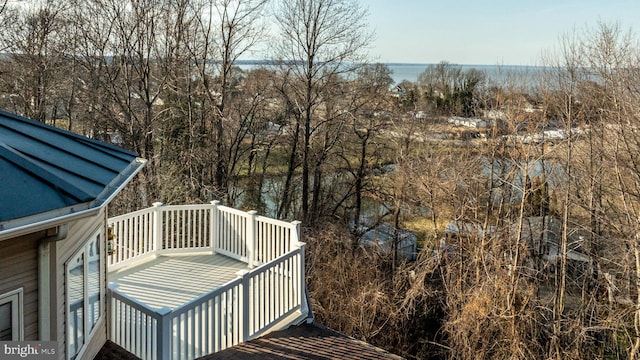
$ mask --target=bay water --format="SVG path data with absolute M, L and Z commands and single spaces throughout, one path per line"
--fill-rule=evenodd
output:
M 498 84 L 513 83 L 533 85 L 537 78 L 546 68 L 537 66 L 491 65 L 461 65 L 451 64 L 459 67 L 464 71 L 475 69 L 485 73 L 488 81 Z M 396 85 L 405 80 L 412 82 L 416 82 L 420 74 L 426 70 L 430 66 L 436 65 L 435 64 L 397 63 L 387 63 L 388 68 L 392 71 L 392 77 Z

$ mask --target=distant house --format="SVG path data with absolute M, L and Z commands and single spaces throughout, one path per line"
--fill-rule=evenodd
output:
M 479 118 L 467 118 L 454 116 L 448 119 L 448 123 L 452 124 L 455 126 L 459 126 L 473 128 L 486 128 L 488 123 L 484 120 Z
M 526 255 L 528 259 L 529 267 L 533 269 L 532 261 L 536 258 L 540 259 L 545 269 L 550 272 L 554 272 L 561 256 L 560 248 L 562 232 L 562 225 L 559 219 L 552 216 L 524 217 L 521 228 L 518 223 L 511 224 L 508 231 L 511 237 L 520 236 L 521 241 L 526 245 L 527 250 Z M 445 229 L 445 236 L 440 243 L 440 252 L 451 251 L 456 239 L 460 237 L 475 238 L 490 237 L 495 236 L 498 230 L 495 226 L 489 226 L 485 229 L 479 224 L 470 222 L 452 221 Z M 581 238 L 572 236 L 569 240 L 566 256 L 569 263 L 569 267 L 576 274 L 588 270 L 591 263 L 591 258 L 582 251 Z
M 275 136 L 283 134 L 285 134 L 288 132 L 288 128 L 286 125 L 282 125 L 269 121 L 267 124 L 266 128 L 259 133 L 263 136 Z
M 566 136 L 563 130 L 555 129 L 557 130 L 547 130 L 543 131 L 543 138 L 548 141 L 554 141 L 563 140 L 567 137 Z
M 402 86 L 396 85 L 390 89 L 391 96 L 398 98 L 402 98 L 404 95 L 405 91 Z
M 485 230 L 483 228 L 481 224 L 469 222 L 459 221 L 452 221 L 446 226 L 445 230 L 445 234 L 447 238 L 456 238 L 460 236 L 471 237 L 476 237 L 481 238 L 485 234 Z M 489 236 L 495 233 L 496 229 L 495 226 L 489 226 L 486 230 L 486 234 Z
M 541 132 L 522 136 L 518 136 L 520 141 L 527 144 L 536 143 L 536 144 L 544 142 L 552 142 L 566 139 L 565 133 L 561 130 L 546 130 Z
M 386 119 L 391 119 L 392 115 L 389 111 L 376 111 L 372 114 L 375 118 Z
M 107 206 L 112 199 L 146 164 L 135 153 L 15 115 L 0 111 L 0 230 L 0 340 L 24 340 L 57 341 L 59 359 L 92 359 L 107 339 L 106 292 L 106 262 Z
M 507 119 L 507 115 L 505 111 L 503 110 L 492 109 L 488 110 L 485 110 L 482 115 L 486 118 L 493 120 L 503 120 Z
M 521 230 L 521 237 L 526 243 L 531 255 L 540 257 L 544 260 L 545 266 L 549 271 L 554 271 L 561 256 L 560 246 L 562 237 L 562 224 L 560 220 L 552 216 L 537 216 L 533 217 L 524 217 Z M 591 263 L 591 258 L 582 252 L 581 237 L 574 238 L 573 236 L 568 239 L 566 258 L 571 262 L 570 267 L 583 267 Z M 512 233 L 517 235 L 517 223 L 512 226 Z
M 101 131 L 93 132 L 90 135 L 91 138 L 118 146 L 121 146 L 124 142 L 122 134 L 117 130 L 112 131 L 102 132 Z

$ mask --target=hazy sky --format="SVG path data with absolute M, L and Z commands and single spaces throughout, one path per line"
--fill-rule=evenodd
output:
M 381 62 L 434 63 L 443 60 L 460 64 L 507 65 L 539 65 L 541 54 L 557 45 L 562 34 L 570 33 L 575 29 L 582 30 L 595 27 L 600 20 L 606 23 L 619 22 L 624 30 L 640 31 L 640 0 L 422 0 L 360 0 L 361 4 L 369 9 L 369 22 L 376 32 L 376 38 L 369 53 Z

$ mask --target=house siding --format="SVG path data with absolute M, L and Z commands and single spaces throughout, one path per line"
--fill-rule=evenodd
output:
M 38 340 L 38 248 L 40 241 L 44 236 L 44 232 L 38 232 L 0 242 L 0 295 L 16 289 L 23 288 L 23 306 L 24 340 Z
M 87 242 L 89 238 L 99 226 L 106 224 L 106 211 L 103 207 L 97 216 L 81 219 L 68 224 L 68 234 L 66 239 L 57 242 L 55 251 L 56 263 L 56 294 L 57 304 L 52 304 L 52 308 L 56 308 L 57 320 L 57 336 L 60 359 L 66 359 L 67 346 L 66 348 L 67 331 L 66 300 L 65 265 Z M 81 352 L 80 359 L 93 359 L 107 339 L 105 310 L 106 306 L 106 257 L 104 249 L 104 241 L 101 241 L 101 272 L 102 276 L 101 283 L 101 319 L 96 325 L 95 332 Z M 105 239 L 106 234 L 102 234 L 101 239 Z M 102 231 L 106 231 L 106 226 L 104 226 Z

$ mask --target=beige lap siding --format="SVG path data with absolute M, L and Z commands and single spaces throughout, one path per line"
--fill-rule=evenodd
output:
M 24 323 L 24 340 L 38 340 L 38 248 L 40 239 L 44 237 L 44 232 L 38 232 L 11 239 L 0 241 L 0 295 L 23 287 Z

